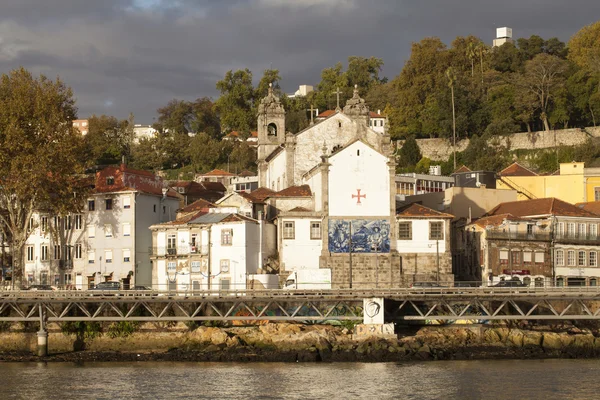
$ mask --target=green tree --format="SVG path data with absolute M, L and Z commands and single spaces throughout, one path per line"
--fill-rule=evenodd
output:
M 86 191 L 77 175 L 84 172 L 84 145 L 79 131 L 73 128 L 72 123 L 77 111 L 71 90 L 59 79 L 52 81 L 42 75 L 35 77 L 22 67 L 0 77 L 0 209 L 0 221 L 8 232 L 13 259 L 13 281 L 19 286 L 23 275 L 23 248 L 30 233 L 27 227 L 34 210 L 43 209 L 56 215 L 64 215 L 70 212 L 79 211 Z
M 128 158 L 131 154 L 131 150 L 133 142 L 133 118 L 132 114 L 128 120 L 119 120 L 112 116 L 103 115 L 99 116 L 94 115 L 88 119 L 89 125 L 88 135 L 84 136 L 84 141 L 87 148 L 88 156 L 95 164 L 100 165 L 115 164 L 120 162 L 123 156 Z
M 153 138 L 141 138 L 137 144 L 133 146 L 131 164 L 136 168 L 144 170 L 150 170 L 157 171 L 162 169 L 166 162 L 166 155 L 159 143 L 160 141 L 158 137 Z
M 234 131 L 250 131 L 256 127 L 256 119 L 253 110 L 253 104 L 255 92 L 252 82 L 252 72 L 246 69 L 233 72 L 231 70 L 227 72 L 223 80 L 217 82 L 216 87 L 222 95 L 215 102 L 215 109 L 219 116 L 221 123 L 221 127 L 225 132 Z
M 197 99 L 191 103 L 191 107 L 193 114 L 193 121 L 191 125 L 192 132 L 197 133 L 202 132 L 206 133 L 213 138 L 221 138 L 221 130 L 219 116 L 216 114 L 213 101 L 207 97 L 203 97 Z
M 189 132 L 193 132 L 194 113 L 192 104 L 188 101 L 173 99 L 166 106 L 162 107 L 157 110 L 159 116 L 157 122 L 153 126 L 154 128 L 163 133 L 167 132 L 187 135 Z
M 259 82 L 254 95 L 254 103 L 257 104 L 262 98 L 266 97 L 268 93 L 269 85 L 272 85 L 273 90 L 274 94 L 281 98 L 282 94 L 281 89 L 279 83 L 282 80 L 279 74 L 279 70 L 275 69 L 268 69 L 263 72 L 263 75 Z
M 188 153 L 192 164 L 196 171 L 206 172 L 215 168 L 222 159 L 221 146 L 222 148 L 221 142 L 213 139 L 207 133 L 200 133 L 191 139 L 189 146 Z
M 448 80 L 448 85 L 451 89 L 452 109 L 452 119 L 453 141 L 453 157 L 454 167 L 456 170 L 456 124 L 455 109 L 454 92 L 454 88 L 456 77 L 454 70 L 451 67 L 446 70 L 446 76 Z
M 402 146 L 398 153 L 399 159 L 398 165 L 401 167 L 410 167 L 414 166 L 422 159 L 422 155 L 414 136 L 409 136 L 406 140 Z

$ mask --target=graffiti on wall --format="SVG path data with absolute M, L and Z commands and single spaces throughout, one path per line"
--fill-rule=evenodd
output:
M 352 220 L 330 219 L 328 229 L 329 251 L 333 253 L 348 253 L 351 251 L 354 253 L 389 253 L 390 249 L 390 241 L 389 237 L 390 231 L 390 226 L 388 220 L 370 220 L 360 219 Z

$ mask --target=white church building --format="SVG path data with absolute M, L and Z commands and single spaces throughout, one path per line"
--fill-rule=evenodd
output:
M 452 281 L 449 247 L 443 244 L 443 258 L 429 249 L 424 252 L 399 252 L 398 248 L 406 243 L 398 239 L 398 222 L 402 217 L 396 215 L 395 188 L 395 164 L 390 137 L 385 123 L 383 131 L 375 131 L 370 122 L 371 113 L 355 87 L 354 94 L 342 110 L 338 105 L 335 113 L 295 134 L 285 132 L 285 110 L 271 89 L 258 107 L 258 164 L 259 186 L 276 191 L 265 199 L 268 219 L 277 225 L 277 246 L 280 275 L 303 269 L 330 268 L 332 272 L 332 287 L 337 288 L 354 288 L 404 286 L 414 281 L 438 280 Z M 420 224 L 425 229 L 439 229 L 438 224 Z M 442 227 L 445 233 L 449 230 L 450 219 L 442 219 L 446 225 Z M 425 213 L 423 220 L 440 217 Z M 420 268 L 412 268 L 417 261 Z M 447 234 L 442 240 L 449 240 Z

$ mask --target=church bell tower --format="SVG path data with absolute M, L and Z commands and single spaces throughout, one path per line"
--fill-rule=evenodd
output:
M 259 177 L 259 187 L 267 187 L 266 176 L 266 171 L 267 167 L 266 158 L 279 146 L 285 144 L 285 111 L 279 99 L 273 92 L 272 84 L 269 84 L 268 95 L 261 100 L 258 109 L 258 118 L 257 122 L 258 138 L 258 151 L 257 158 Z

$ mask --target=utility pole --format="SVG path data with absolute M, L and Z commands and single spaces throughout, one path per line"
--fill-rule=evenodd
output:
M 349 288 L 352 289 L 353 287 L 353 281 L 352 256 L 352 225 L 350 220 L 349 222 Z
M 436 260 L 437 270 L 437 282 L 439 285 L 440 279 L 440 268 L 439 249 L 439 239 L 436 239 L 436 252 L 437 256 Z

